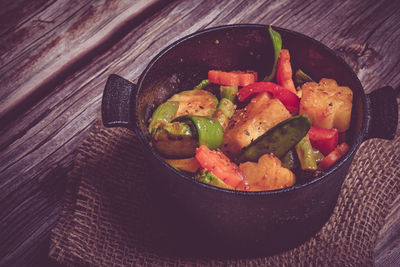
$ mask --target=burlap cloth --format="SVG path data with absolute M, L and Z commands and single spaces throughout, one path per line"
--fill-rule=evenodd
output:
M 89 135 L 79 148 L 74 168 L 69 175 L 63 210 L 56 227 L 53 229 L 49 256 L 59 262 L 69 265 L 118 266 L 132 266 L 199 265 L 204 266 L 235 265 L 239 266 L 248 265 L 255 266 L 264 265 L 321 265 L 360 266 L 373 265 L 374 259 L 373 251 L 379 230 L 383 226 L 390 204 L 400 192 L 400 135 L 391 141 L 374 139 L 364 142 L 356 155 L 349 173 L 344 182 L 338 202 L 330 219 L 320 232 L 310 240 L 297 248 L 275 256 L 244 258 L 239 257 L 223 258 L 200 256 L 188 256 L 179 252 L 179 245 L 168 227 L 154 210 L 146 181 L 149 168 L 142 154 L 142 147 L 133 133 L 123 129 L 106 129 L 98 122 L 92 129 Z M 176 247 L 176 254 L 159 253 L 156 247 Z

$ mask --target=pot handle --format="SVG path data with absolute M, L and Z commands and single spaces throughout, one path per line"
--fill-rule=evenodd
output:
M 112 74 L 108 77 L 103 94 L 102 101 L 102 119 L 104 127 L 124 127 L 134 131 L 135 128 L 135 122 L 134 104 L 135 100 L 134 96 L 138 87 L 133 83 L 115 74 Z
M 375 138 L 379 138 L 391 140 L 395 137 L 398 121 L 398 110 L 397 97 L 400 87 L 396 90 L 389 86 L 378 89 L 371 93 L 366 95 L 369 106 L 368 115 L 370 118 L 370 122 L 364 140 Z

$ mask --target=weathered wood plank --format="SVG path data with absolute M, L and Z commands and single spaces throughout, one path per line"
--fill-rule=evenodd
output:
M 190 33 L 205 28 L 224 24 L 241 23 L 251 23 L 272 24 L 301 32 L 321 41 L 341 54 L 357 73 L 366 89 L 370 91 L 382 85 L 398 86 L 400 82 L 400 75 L 398 71 L 400 56 L 398 49 L 400 41 L 400 29 L 396 26 L 400 21 L 399 15 L 395 11 L 400 9 L 395 1 L 330 1 L 311 1 L 307 2 L 297 1 L 242 1 L 181 1 L 172 3 L 138 26 L 117 43 L 97 55 L 90 58 L 91 62 L 75 70 L 58 85 L 51 89 L 49 94 L 9 124 L 7 128 L 0 129 L 0 175 L 0 235 L 9 238 L 6 244 L 0 244 L 0 258 L 4 257 L 8 260 L 25 259 L 21 255 L 32 253 L 33 244 L 38 240 L 43 241 L 47 236 L 49 227 L 41 227 L 42 222 L 55 223 L 55 214 L 59 211 L 62 194 L 51 190 L 55 187 L 62 192 L 64 176 L 61 174 L 71 169 L 75 148 L 88 129 L 99 116 L 101 95 L 107 75 L 117 73 L 132 80 L 138 77 L 152 57 L 168 44 Z M 50 69 L 48 64 L 39 62 L 46 72 Z M 41 213 L 22 212 L 39 208 Z M 371 21 L 371 13 L 380 15 Z M 45 188 L 49 188 L 47 194 L 52 196 L 46 199 Z M 24 43 L 16 50 L 24 51 Z M 6 101 L 0 97 L 1 106 Z
M 11 24 L 10 29 L 0 36 L 0 83 L 2 87 L 0 94 L 0 117 L 19 105 L 36 91 L 42 89 L 44 85 L 90 51 L 95 49 L 97 45 L 102 43 L 127 22 L 145 10 L 148 6 L 157 2 L 157 0 L 142 0 L 133 2 L 128 0 L 110 1 L 101 1 L 88 0 L 84 1 L 59 1 L 48 3 L 46 8 L 42 9 L 29 19 L 18 25 Z M 24 3 L 15 10 L 28 8 Z M 1 18 L 3 23 L 10 15 Z

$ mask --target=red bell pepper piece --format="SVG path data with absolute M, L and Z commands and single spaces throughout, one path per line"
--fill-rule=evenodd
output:
M 296 91 L 292 77 L 292 70 L 290 62 L 290 57 L 289 50 L 285 49 L 282 49 L 279 56 L 277 72 L 276 76 L 276 80 L 278 84 L 291 91 L 296 94 Z
M 335 163 L 345 154 L 347 153 L 349 149 L 349 145 L 346 143 L 344 142 L 339 145 L 322 160 L 318 166 L 319 169 L 326 170 L 328 169 Z
M 332 129 L 328 129 L 312 126 L 311 127 L 308 133 L 309 138 L 313 147 L 318 149 L 319 151 L 325 155 L 329 154 L 329 153 L 335 149 L 338 143 L 338 130 L 334 128 Z
M 243 181 L 243 177 L 240 170 L 238 166 L 231 162 L 229 158 L 220 151 L 210 150 L 206 145 L 202 145 L 196 149 L 196 153 L 195 157 L 199 163 L 202 168 L 210 172 L 223 181 L 223 182 L 232 187 L 235 188 Z
M 294 93 L 287 89 L 277 84 L 270 82 L 257 82 L 246 86 L 240 89 L 238 93 L 238 101 L 244 101 L 250 98 L 256 94 L 266 92 L 271 93 L 273 98 L 279 99 L 282 103 L 289 111 L 293 115 L 297 114 L 299 109 L 299 105 L 300 101 L 298 96 Z

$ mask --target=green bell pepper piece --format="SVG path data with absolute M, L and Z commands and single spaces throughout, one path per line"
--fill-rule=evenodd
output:
M 205 145 L 212 150 L 219 148 L 222 144 L 223 136 L 223 130 L 221 125 L 216 118 L 205 117 L 192 115 L 188 114 L 175 118 L 172 122 L 178 121 L 179 122 L 191 123 L 193 126 L 197 133 L 199 145 Z
M 195 90 L 199 90 L 204 89 L 208 84 L 209 86 L 210 82 L 208 79 L 204 79 L 206 80 L 203 80 L 197 85 L 192 89 Z
M 295 147 L 300 164 L 302 170 L 315 170 L 317 169 L 317 165 L 314 153 L 309 137 L 306 135 Z
M 157 107 L 157 108 L 152 115 L 152 118 L 148 128 L 149 132 L 153 135 L 157 127 L 161 125 L 169 123 L 174 117 L 177 111 L 179 106 L 179 102 L 173 101 L 168 101 L 164 103 L 163 103 Z
M 223 131 L 228 126 L 230 118 L 232 117 L 235 111 L 235 105 L 230 100 L 226 98 L 222 98 L 220 101 L 216 111 L 213 116 L 213 117 L 217 119 L 222 127 Z
M 275 58 L 274 56 L 274 63 L 273 68 L 270 74 L 266 77 L 264 79 L 265 82 L 272 81 L 275 76 L 275 75 L 277 68 L 277 64 L 279 56 L 282 46 L 282 41 L 281 37 L 279 33 L 273 30 L 271 26 L 269 26 L 269 32 L 273 45 Z
M 316 162 L 317 166 L 324 158 L 324 155 L 318 150 L 313 148 L 314 155 Z
M 295 82 L 299 85 L 300 85 L 307 82 L 314 82 L 314 81 L 310 76 L 305 73 L 300 69 L 296 71 L 295 76 Z
M 238 93 L 238 87 L 236 86 L 220 86 L 220 97 L 221 99 L 225 98 L 229 100 L 233 103 L 235 101 L 237 93 Z

